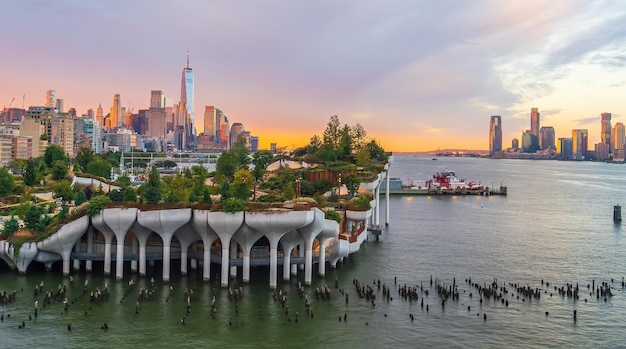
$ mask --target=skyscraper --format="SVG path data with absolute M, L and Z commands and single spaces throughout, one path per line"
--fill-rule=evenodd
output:
M 539 149 L 539 145 L 540 117 L 540 113 L 538 112 L 538 108 L 531 108 L 531 121 L 530 138 L 531 142 L 529 150 L 533 152 Z
M 99 105 L 96 111 L 96 121 L 100 124 L 101 128 L 104 124 L 104 117 L 103 110 L 100 102 Z
M 588 133 L 587 129 L 573 129 L 572 132 L 572 155 L 575 160 L 584 160 L 587 154 L 588 144 Z
M 540 142 L 539 145 L 540 149 L 544 150 L 548 149 L 553 150 L 556 148 L 555 141 L 555 131 L 554 127 L 550 126 L 544 126 L 540 128 L 540 139 L 539 137 Z
M 609 146 L 609 150 L 612 150 L 611 141 L 611 113 L 608 113 L 604 112 L 606 113 L 601 113 L 601 143 L 605 144 Z
M 46 92 L 46 100 L 45 107 L 51 108 L 55 108 L 56 106 L 56 94 L 55 90 L 49 90 L 47 91 Z
M 215 106 L 205 106 L 203 125 L 204 127 L 204 131 L 203 131 L 205 135 L 209 136 L 209 137 L 212 141 L 215 135 L 216 114 L 216 110 Z
M 151 93 L 150 108 L 165 108 L 165 96 L 164 91 L 160 90 L 152 90 Z
M 489 155 L 493 157 L 494 153 L 502 151 L 502 133 L 501 116 L 497 115 L 493 115 L 495 116 L 491 116 L 490 122 L 489 141 Z
M 182 72 L 181 91 L 181 98 L 180 102 L 183 103 L 186 109 L 186 113 L 184 125 L 185 129 L 185 136 L 188 140 L 184 144 L 191 144 L 189 141 L 193 139 L 194 109 L 194 77 L 192 68 L 189 65 L 189 52 L 187 52 L 187 64 L 185 68 L 184 67 Z
M 122 111 L 120 95 L 115 93 L 114 98 L 113 105 L 111 109 L 110 116 L 110 126 L 112 130 L 116 127 L 121 126 Z
M 626 148 L 624 147 L 626 139 L 626 133 L 624 124 L 620 122 L 617 122 L 613 128 L 613 134 L 612 132 L 613 139 L 612 144 L 613 142 L 613 149 L 616 150 L 622 149 Z

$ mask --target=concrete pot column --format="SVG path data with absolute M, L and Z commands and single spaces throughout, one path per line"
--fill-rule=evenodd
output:
M 318 237 L 320 248 L 319 259 L 318 272 L 320 276 L 324 276 L 325 274 L 326 251 L 325 246 L 327 240 L 331 238 L 337 238 L 339 233 L 339 223 L 333 220 L 325 219 L 324 226 Z
M 93 253 L 93 225 L 89 225 L 87 232 L 87 253 Z M 92 260 L 88 259 L 90 260 L 86 260 L 85 264 L 87 273 L 92 271 Z
M 146 228 L 151 230 L 158 234 L 163 239 L 163 281 L 167 282 L 170 278 L 170 259 L 171 241 L 176 230 L 191 220 L 191 209 L 169 209 L 167 210 L 145 211 L 147 212 L 140 211 L 137 216 L 137 219 L 140 224 Z
M 250 279 L 250 256 L 251 250 L 255 242 L 259 240 L 263 235 L 263 233 L 251 228 L 245 222 L 235 234 L 232 238 L 236 241 L 241 245 L 243 253 L 243 262 L 242 277 L 244 283 L 248 283 Z
M 227 213 L 225 212 L 207 212 L 207 221 L 212 230 L 219 236 L 222 246 L 221 278 L 221 287 L 228 287 L 229 259 L 229 248 L 231 239 L 239 228 L 243 225 L 244 217 L 244 212 Z
M 209 225 L 207 215 L 209 211 L 203 210 L 193 210 L 193 216 L 190 223 L 194 231 L 201 237 L 204 246 L 203 261 L 203 281 L 210 281 L 211 250 L 212 244 L 219 238 Z
M 103 216 L 103 211 L 97 214 L 92 217 L 92 223 L 95 228 L 102 233 L 105 238 L 104 266 L 104 274 L 108 276 L 111 274 L 111 249 L 112 239 L 114 234 L 105 222 Z
M 15 270 L 16 266 L 13 260 L 13 254 L 12 249 L 13 247 L 9 242 L 5 241 L 0 241 L 0 259 L 4 260 L 9 266 L 11 270 Z
M 185 224 L 180 228 L 176 231 L 174 235 L 178 238 L 181 248 L 181 275 L 187 275 L 187 271 L 188 249 L 191 244 L 195 241 L 201 239 L 199 235 L 195 232 L 189 224 Z
M 136 239 L 139 245 L 139 273 L 140 277 L 146 277 L 146 248 L 147 240 L 152 232 L 152 231 L 142 226 L 136 220 L 130 229 L 136 237 Z
M 255 229 L 262 232 L 268 239 L 270 243 L 270 288 L 276 289 L 277 285 L 277 247 L 280 240 L 283 235 L 292 230 L 300 228 L 309 224 L 314 221 L 314 215 L 313 211 L 289 211 L 285 212 L 275 211 L 270 211 L 266 212 L 246 213 L 246 224 Z
M 15 247 L 6 242 L 3 241 L 1 242 L 6 245 L 4 247 L 7 258 L 2 258 L 6 261 L 8 259 L 7 263 L 13 268 L 11 269 L 17 268 L 19 274 L 25 274 L 30 264 L 35 258 L 39 251 L 35 243 L 24 243 L 17 254 L 15 252 Z
M 75 271 L 79 271 L 80 269 L 80 260 L 78 259 L 74 259 L 73 262 L 73 270 Z M 74 251 L 76 252 L 80 252 L 81 248 L 81 244 L 80 240 L 79 240 L 74 247 Z
M 296 229 L 287 233 L 281 238 L 280 242 L 282 245 L 284 253 L 283 256 L 283 280 L 286 281 L 290 280 L 291 262 L 290 258 L 292 251 L 298 244 L 302 244 L 304 242 L 300 234 Z
M 309 224 L 305 226 L 298 229 L 304 240 L 305 254 L 305 285 L 311 285 L 312 277 L 312 248 L 313 242 L 318 235 L 322 230 L 324 226 L 325 222 L 325 213 L 318 208 L 314 208 L 310 210 L 314 215 L 314 220 Z
M 132 236 L 131 247 L 131 253 L 136 256 L 138 253 L 138 248 L 139 248 L 138 244 L 138 240 L 136 236 Z M 132 259 L 131 262 L 131 272 L 135 274 L 138 270 L 138 259 Z
M 192 258 L 191 260 L 190 258 L 190 266 L 192 270 L 197 270 L 197 260 L 196 258 Z M 192 246 L 191 247 L 193 252 L 197 252 L 197 244 L 192 244 Z
M 70 272 L 70 256 L 75 244 L 79 241 L 81 236 L 86 232 L 89 224 L 89 216 L 84 216 L 76 220 L 61 226 L 58 232 L 50 236 L 44 240 L 37 243 L 37 248 L 40 250 L 56 253 L 63 257 L 63 273 L 66 277 Z
M 103 219 L 104 221 L 115 235 L 117 243 L 116 252 L 116 280 L 121 281 L 123 278 L 124 252 L 125 235 L 136 220 L 138 209 L 136 208 L 112 208 L 110 209 L 104 209 L 102 213 Z

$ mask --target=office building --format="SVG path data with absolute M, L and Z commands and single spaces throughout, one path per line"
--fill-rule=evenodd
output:
M 193 140 L 194 114 L 194 76 L 193 71 L 189 64 L 189 52 L 187 52 L 187 64 L 184 69 L 183 67 L 181 83 L 181 96 L 180 103 L 182 103 L 185 109 L 185 113 L 180 112 L 179 117 L 184 118 L 185 121 L 177 122 L 175 126 L 184 126 L 185 134 L 185 144 L 192 144 Z
M 489 155 L 493 157 L 494 153 L 502 151 L 502 131 L 501 116 L 497 115 L 491 117 L 490 121 L 489 140 Z
M 556 150 L 555 139 L 555 129 L 551 126 L 544 126 L 540 128 L 539 147 L 542 150 Z
M 123 114 L 122 113 L 121 98 L 119 94 L 115 94 L 114 96 L 113 105 L 111 108 L 110 113 L 110 129 L 114 129 L 115 128 L 121 126 L 122 118 Z
M 584 160 L 587 154 L 588 144 L 588 129 L 573 129 L 572 132 L 572 158 L 575 160 Z
M 612 139 L 611 138 L 611 130 L 612 132 L 611 123 L 611 113 L 604 112 L 606 113 L 601 113 L 601 142 L 602 144 L 606 144 L 609 148 L 609 152 L 611 151 L 613 147 L 611 144 Z M 600 148 L 603 149 L 605 148 Z

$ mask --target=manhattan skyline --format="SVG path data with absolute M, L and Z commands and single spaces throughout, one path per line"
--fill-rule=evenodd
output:
M 0 89 L 0 106 L 23 107 L 45 104 L 46 90 L 56 90 L 56 97 L 64 100 L 65 109 L 75 107 L 80 115 L 101 105 L 108 112 L 114 95 L 120 94 L 123 108 L 148 109 L 151 90 L 161 90 L 175 102 L 180 98 L 180 75 L 189 49 L 194 75 L 194 125 L 202 132 L 201 112 L 205 106 L 214 105 L 256 133 L 265 149 L 271 141 L 290 148 L 305 145 L 313 134 L 321 134 L 330 115 L 337 114 L 342 124 L 360 124 L 388 151 L 421 151 L 443 148 L 489 149 L 485 119 L 492 115 L 502 115 L 504 143 L 530 128 L 527 112 L 536 106 L 541 113 L 541 124 L 554 126 L 557 138 L 571 136 L 572 129 L 589 129 L 589 144 L 600 142 L 601 112 L 612 112 L 613 122 L 623 122 L 626 76 L 625 9 L 617 2 L 591 1 L 487 1 L 290 3 L 285 1 L 221 3 L 187 2 L 182 8 L 178 3 L 145 1 L 93 3 L 74 1 L 10 1 L 0 6 L 5 15 L 0 27 L 4 33 L 0 66 L 4 67 Z

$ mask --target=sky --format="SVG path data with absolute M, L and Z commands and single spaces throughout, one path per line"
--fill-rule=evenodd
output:
M 502 115 L 504 148 L 530 128 L 530 108 L 539 107 L 542 126 L 554 126 L 557 138 L 570 137 L 572 129 L 588 129 L 590 149 L 600 141 L 600 113 L 611 112 L 613 124 L 626 121 L 626 7 L 621 1 L 539 0 L 472 0 L 384 1 L 352 0 L 288 1 L 120 0 L 98 1 L 68 0 L 3 0 L 0 4 L 0 106 L 18 107 L 44 104 L 46 91 L 52 89 L 64 100 L 65 109 L 75 107 L 80 115 L 101 103 L 105 113 L 111 108 L 114 93 L 121 94 L 122 105 L 135 111 L 149 108 L 150 90 L 161 90 L 176 103 L 180 98 L 181 72 L 185 65 L 187 49 L 195 78 L 195 104 L 197 133 L 202 132 L 202 114 L 206 105 L 215 105 L 225 113 L 231 123 L 238 122 L 259 139 L 261 148 L 268 148 L 270 141 L 288 149 L 308 144 L 312 135 L 321 135 L 332 115 L 338 115 L 341 124 L 364 126 L 368 136 L 389 151 L 425 151 L 439 148 L 488 149 L 489 121 L 491 115 Z

